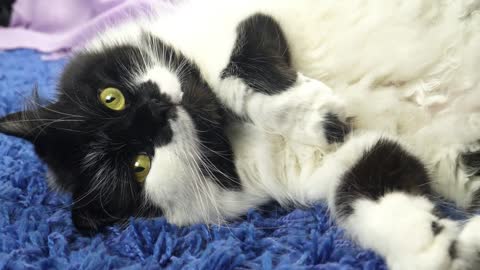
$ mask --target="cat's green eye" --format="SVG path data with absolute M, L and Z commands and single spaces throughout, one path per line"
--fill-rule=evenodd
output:
M 144 154 L 140 154 L 135 157 L 134 162 L 133 168 L 136 181 L 142 183 L 144 182 L 150 170 L 151 162 L 150 157 Z
M 121 91 L 118 89 L 113 87 L 109 87 L 102 90 L 99 97 L 101 102 L 108 108 L 112 110 L 119 111 L 125 109 L 125 98 Z

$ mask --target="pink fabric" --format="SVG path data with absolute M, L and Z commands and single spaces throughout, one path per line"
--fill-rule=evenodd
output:
M 42 52 L 51 53 L 55 57 L 69 51 L 73 48 L 80 45 L 91 36 L 107 26 L 128 18 L 134 17 L 150 10 L 151 4 L 155 2 L 163 2 L 160 0 L 50 0 L 46 1 L 32 0 L 17 0 L 14 5 L 10 25 L 8 28 L 0 27 L 0 50 L 22 48 L 35 49 Z

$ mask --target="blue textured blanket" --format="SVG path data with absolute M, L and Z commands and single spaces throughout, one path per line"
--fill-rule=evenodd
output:
M 224 226 L 212 226 L 198 225 L 182 228 L 169 224 L 162 218 L 151 220 L 132 220 L 123 231 L 118 227 L 109 228 L 107 233 L 90 238 L 79 235 L 72 224 L 69 210 L 70 196 L 49 191 L 44 177 L 45 167 L 34 154 L 31 145 L 19 139 L 0 135 L 0 269 L 157 269 L 161 268 L 214 269 L 386 269 L 382 260 L 371 252 L 362 250 L 346 239 L 341 230 L 332 224 L 324 205 L 305 210 L 295 209 L 286 210 L 274 205 L 262 210 L 252 210 L 240 221 Z M 9 52 L 0 52 L 0 115 L 20 110 L 26 97 L 30 95 L 33 85 L 38 84 L 40 96 L 52 97 L 55 81 L 65 61 L 42 62 L 38 53 L 25 50 Z

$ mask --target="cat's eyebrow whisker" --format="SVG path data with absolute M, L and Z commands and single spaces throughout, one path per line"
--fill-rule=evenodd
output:
M 75 99 L 65 91 L 63 91 L 62 94 L 64 95 L 77 105 L 82 111 L 89 113 L 92 110 L 88 110 L 83 104 L 82 105 L 75 91 L 75 95 L 76 99 Z
M 85 107 L 87 106 L 81 104 L 80 99 L 77 94 L 78 92 L 79 91 L 75 91 L 74 93 L 76 100 L 65 92 L 64 93 L 67 97 L 78 105 L 82 111 L 86 113 L 88 115 L 97 116 L 95 117 L 101 118 L 107 120 L 113 119 L 117 119 L 118 118 L 113 118 L 111 117 L 106 113 L 98 108 L 98 106 Z

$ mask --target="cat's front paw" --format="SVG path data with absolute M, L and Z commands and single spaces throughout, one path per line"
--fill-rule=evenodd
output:
M 452 270 L 469 270 L 480 269 L 480 216 L 476 216 L 467 221 L 467 222 L 451 249 L 451 255 L 455 258 L 452 266 Z
M 428 229 L 422 231 L 420 226 L 415 229 L 416 234 L 412 234 L 415 238 L 405 240 L 410 248 L 407 253 L 401 251 L 400 249 L 392 250 L 391 256 L 387 256 L 387 262 L 392 270 L 416 269 L 423 270 L 475 270 L 480 269 L 480 216 L 476 216 L 467 221 L 462 228 L 457 222 L 446 220 L 438 220 L 431 223 L 431 230 L 434 234 L 429 236 Z M 415 246 L 415 242 L 422 244 Z
M 317 80 L 311 79 L 299 74 L 296 84 L 286 93 L 277 97 L 282 100 L 276 111 L 273 122 L 278 126 L 278 130 L 285 136 L 293 140 L 306 144 L 323 146 L 341 142 L 350 131 L 351 127 L 347 117 L 345 103 L 339 96 L 335 95 L 329 87 Z

